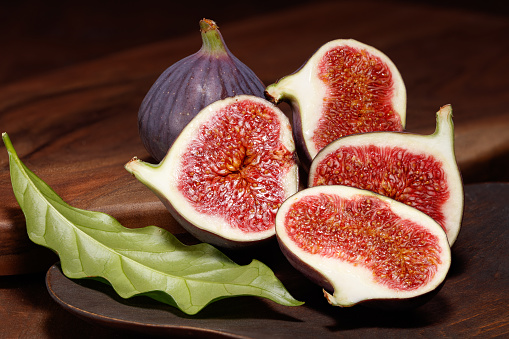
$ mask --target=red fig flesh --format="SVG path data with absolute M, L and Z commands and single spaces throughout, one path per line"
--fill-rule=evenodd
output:
M 455 242 L 460 229 L 463 211 L 463 187 L 454 152 L 454 135 L 451 105 L 445 105 L 436 114 L 437 123 L 436 130 L 432 135 L 422 135 L 394 132 L 376 132 L 347 136 L 336 140 L 320 151 L 313 161 L 309 173 L 309 186 L 328 185 L 345 185 L 368 190 L 387 196 L 420 210 L 436 220 L 446 231 L 450 245 Z
M 218 101 L 204 108 L 183 130 L 159 165 L 151 165 L 135 158 L 125 168 L 156 193 L 174 216 L 188 231 L 202 241 L 223 247 L 239 247 L 252 244 L 273 237 L 275 233 L 274 224 L 275 215 L 282 202 L 298 190 L 298 174 L 294 144 L 290 124 L 287 117 L 276 107 L 264 99 L 253 96 L 242 95 Z
M 401 76 L 397 68 L 387 56 L 373 47 L 354 40 L 338 39 L 325 44 L 296 72 L 283 78 L 266 88 L 266 96 L 274 102 L 288 101 L 292 107 L 295 139 L 302 163 L 307 167 L 318 152 L 329 143 L 342 136 L 373 131 L 402 131 L 405 125 L 406 109 L 406 90 Z
M 141 139 L 148 152 L 156 161 L 160 161 L 166 154 L 169 148 L 182 130 L 201 109 L 218 100 L 242 94 L 253 95 L 263 97 L 264 85 L 254 72 L 231 53 L 227 47 L 216 24 L 212 20 L 204 19 L 199 22 L 203 44 L 198 52 L 175 63 L 162 73 L 145 96 L 138 113 L 138 128 Z
M 433 219 L 416 209 L 375 193 L 346 186 L 333 185 L 314 187 L 302 190 L 283 203 L 278 212 L 276 219 L 276 232 L 282 251 L 296 268 L 313 281 L 323 287 L 326 298 L 332 305 L 343 306 L 351 306 L 358 303 L 376 300 L 395 301 L 408 301 L 428 295 L 440 287 L 446 276 L 451 263 L 450 248 L 444 231 Z

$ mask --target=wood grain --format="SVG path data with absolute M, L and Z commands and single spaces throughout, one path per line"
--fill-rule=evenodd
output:
M 508 97 L 509 79 L 503 71 L 506 66 L 509 47 L 505 42 L 509 27 L 507 18 L 478 13 L 411 4 L 360 1 L 356 2 L 319 3 L 274 12 L 221 26 L 221 31 L 231 51 L 254 70 L 267 85 L 295 70 L 322 44 L 334 38 L 354 38 L 374 46 L 385 52 L 398 66 L 406 83 L 408 96 L 407 131 L 431 134 L 435 123 L 435 113 L 441 105 L 448 103 L 453 105 L 456 128 L 456 154 L 465 182 L 508 179 L 509 137 L 505 132 L 509 126 Z M 0 87 L 0 126 L 10 137 L 24 163 L 50 185 L 69 203 L 76 207 L 107 212 L 129 228 L 155 224 L 176 233 L 184 232 L 168 214 L 157 198 L 123 169 L 123 165 L 134 156 L 150 160 L 139 139 L 137 132 L 137 110 L 150 85 L 165 68 L 181 58 L 197 51 L 201 44 L 199 35 L 195 32 L 178 37 L 105 56 L 96 60 L 66 67 L 50 73 Z M 34 249 L 24 234 L 24 219 L 13 196 L 9 181 L 6 152 L 0 154 L 0 192 L 3 202 L 0 212 L 0 266 L 2 274 L 13 274 L 34 270 L 15 261 L 11 254 Z M 289 114 L 289 107 L 283 104 L 282 109 Z
M 201 43 L 193 22 L 188 29 L 176 30 L 176 26 L 189 20 L 189 13 L 168 14 L 164 9 L 153 15 L 148 11 L 125 17 L 134 2 L 124 2 L 122 9 L 92 0 L 82 16 L 83 6 L 68 2 L 69 10 L 61 10 L 61 19 L 45 5 L 32 6 L 30 1 L 2 6 L 0 44 L 5 47 L 0 57 L 0 129 L 8 133 L 22 160 L 66 201 L 75 207 L 108 212 L 129 228 L 154 224 L 181 235 L 183 231 L 173 220 L 154 196 L 122 168 L 133 155 L 150 160 L 139 140 L 136 125 L 137 110 L 145 93 L 163 70 L 181 58 L 197 51 Z M 213 14 L 231 51 L 257 73 L 267 85 L 298 68 L 321 44 L 335 38 L 354 38 L 379 48 L 396 63 L 406 83 L 408 98 L 408 131 L 430 134 L 434 128 L 436 110 L 445 103 L 453 104 L 456 132 L 456 153 L 465 183 L 488 181 L 509 181 L 508 101 L 509 95 L 509 56 L 507 4 L 500 2 L 507 10 L 495 12 L 483 10 L 495 1 L 459 1 L 359 1 L 320 2 L 291 6 L 278 2 L 279 6 L 264 10 L 260 2 L 244 5 L 253 12 L 239 17 L 239 4 L 213 10 L 201 7 L 205 15 Z M 507 206 L 496 207 L 508 195 L 491 187 L 466 196 L 468 208 L 454 254 L 454 268 L 441 296 L 428 306 L 431 313 L 419 311 L 399 319 L 386 315 L 365 319 L 356 311 L 345 310 L 319 314 L 316 326 L 325 326 L 337 336 L 370 336 L 374 333 L 390 332 L 393 337 L 431 336 L 436 337 L 490 337 L 507 335 L 507 234 L 496 230 L 507 229 Z M 125 338 L 139 336 L 93 325 L 67 312 L 51 299 L 45 287 L 44 272 L 57 258 L 52 253 L 31 243 L 27 238 L 23 216 L 12 194 L 6 152 L 0 152 L 0 327 L 1 337 L 28 338 L 90 338 L 94 337 Z M 109 43 L 103 33 L 112 33 L 126 18 L 146 18 L 123 33 L 111 34 Z M 264 309 L 250 315 L 252 321 L 273 315 Z M 168 29 L 149 20 L 168 16 Z M 300 281 L 289 275 L 285 281 L 291 290 Z M 241 310 L 237 306 L 223 316 L 235 319 Z M 478 233 L 476 217 L 483 215 L 483 228 Z M 293 319 L 279 319 L 299 325 L 298 315 Z M 495 251 L 499 261 L 486 262 Z M 31 34 L 24 46 L 23 34 Z M 289 114 L 288 105 L 282 105 L 283 110 Z M 303 296 L 313 289 L 303 289 Z
M 189 337 L 238 336 L 252 338 L 293 338 L 297 332 L 299 337 L 342 338 L 391 338 L 395 337 L 412 338 L 419 336 L 430 338 L 444 337 L 451 338 L 481 337 L 486 338 L 503 337 L 509 335 L 509 310 L 507 303 L 509 296 L 509 266 L 505 265 L 509 250 L 506 245 L 509 240 L 509 205 L 502 203 L 509 198 L 509 184 L 490 183 L 466 186 L 464 224 L 457 241 L 452 248 L 452 265 L 444 285 L 432 299 L 418 308 L 404 311 L 384 311 L 358 305 L 350 308 L 333 307 L 327 303 L 320 288 L 310 283 L 284 259 L 277 245 L 253 252 L 248 256 L 261 260 L 274 270 L 277 275 L 296 298 L 305 302 L 303 306 L 287 307 L 256 298 L 232 298 L 212 303 L 194 317 L 188 317 L 174 308 L 159 304 L 147 298 L 135 298 L 127 300 L 118 297 L 110 286 L 88 281 L 70 280 L 63 275 L 58 265 L 51 268 L 47 277 L 49 293 L 63 308 L 80 317 L 124 332 Z M 232 253 L 231 257 L 242 262 L 247 259 Z

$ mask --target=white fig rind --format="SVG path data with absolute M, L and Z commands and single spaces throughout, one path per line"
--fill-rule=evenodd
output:
M 463 186 L 461 176 L 456 161 L 454 149 L 454 128 L 452 118 L 452 107 L 449 105 L 444 105 L 436 114 L 436 129 L 434 133 L 429 135 L 422 135 L 398 132 L 375 132 L 352 135 L 338 139 L 322 149 L 315 158 L 312 163 L 310 168 L 308 180 L 308 186 L 312 186 L 316 175 L 316 168 L 327 155 L 344 146 L 365 146 L 374 145 L 380 147 L 388 146 L 393 147 L 399 146 L 415 154 L 430 154 L 442 164 L 450 194 L 449 198 L 442 207 L 442 213 L 445 219 L 444 223 L 449 243 L 452 246 L 459 234 L 463 213 L 464 197 Z
M 322 116 L 317 112 L 321 110 L 327 87 L 318 77 L 318 65 L 325 54 L 336 47 L 348 46 L 364 50 L 380 59 L 388 66 L 393 77 L 394 88 L 392 102 L 394 109 L 400 117 L 403 128 L 406 123 L 406 88 L 400 72 L 390 58 L 376 48 L 353 39 L 337 39 L 322 45 L 300 69 L 293 73 L 280 79 L 275 83 L 268 86 L 265 91 L 267 96 L 277 103 L 284 100 L 288 101 L 292 107 L 294 118 L 294 131 L 296 135 L 296 142 L 301 144 L 300 146 L 305 154 L 304 162 L 312 160 L 319 151 L 311 139 L 317 127 L 319 120 Z
M 330 304 L 343 307 L 348 307 L 363 302 L 375 300 L 406 300 L 419 297 L 432 292 L 441 286 L 447 275 L 451 262 L 451 252 L 446 236 L 441 226 L 428 216 L 416 209 L 384 196 L 368 191 L 346 186 L 331 185 L 329 186 L 318 186 L 302 190 L 285 201 L 280 208 L 276 217 L 276 233 L 277 239 L 283 251 L 293 265 L 310 279 L 317 283 L 323 282 L 324 294 Z M 372 272 L 365 267 L 353 265 L 336 258 L 327 258 L 317 254 L 312 254 L 303 250 L 290 239 L 285 228 L 285 216 L 295 203 L 306 196 L 317 195 L 322 193 L 336 195 L 348 199 L 360 195 L 369 196 L 383 201 L 389 204 L 390 208 L 403 219 L 409 219 L 423 226 L 439 239 L 439 246 L 443 250 L 440 257 L 441 261 L 432 279 L 425 285 L 416 289 L 408 291 L 395 290 L 384 286 L 374 281 Z M 327 292 L 326 289 L 333 289 Z
M 247 95 L 241 95 L 214 102 L 203 109 L 183 130 L 159 165 L 152 165 L 135 158 L 125 165 L 126 169 L 155 193 L 165 205 L 175 219 L 188 231 L 202 241 L 223 247 L 238 247 L 271 238 L 275 235 L 274 227 L 264 231 L 247 233 L 235 228 L 230 227 L 229 223 L 224 218 L 198 212 L 178 189 L 178 182 L 183 161 L 189 144 L 193 141 L 200 126 L 209 121 L 219 108 L 247 100 L 269 107 L 276 112 L 281 129 L 280 141 L 290 153 L 295 151 L 290 122 L 287 117 L 275 106 L 266 100 L 255 96 Z M 298 167 L 295 163 L 286 173 L 286 177 L 281 180 L 286 198 L 298 191 Z

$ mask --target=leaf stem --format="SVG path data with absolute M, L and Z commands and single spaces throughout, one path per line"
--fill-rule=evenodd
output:
M 2 134 L 2 138 L 3 142 L 6 147 L 9 154 L 16 155 L 16 152 L 8 135 L 7 132 L 3 132 Z

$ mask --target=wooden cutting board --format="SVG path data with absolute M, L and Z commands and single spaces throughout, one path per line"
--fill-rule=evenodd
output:
M 506 64 L 509 47 L 505 42 L 509 27 L 506 19 L 487 15 L 399 3 L 391 4 L 367 1 L 357 1 L 303 6 L 222 26 L 221 31 L 231 51 L 255 71 L 267 85 L 294 71 L 322 44 L 335 38 L 354 38 L 383 50 L 398 66 L 406 83 L 408 96 L 407 131 L 430 134 L 434 129 L 436 112 L 442 104 L 452 103 L 455 114 L 457 159 L 466 181 L 489 180 L 493 175 L 505 175 L 509 166 L 509 114 L 507 103 L 509 79 L 500 69 Z M 134 156 L 151 161 L 139 139 L 137 131 L 137 110 L 145 94 L 160 73 L 176 61 L 198 50 L 201 44 L 201 37 L 196 33 L 106 56 L 91 62 L 75 65 L 0 88 L 0 128 L 9 135 L 22 161 L 53 188 L 63 199 L 75 207 L 109 213 L 129 228 L 155 224 L 175 233 L 183 232 L 152 193 L 128 174 L 122 166 Z M 10 184 L 7 154 L 0 151 L 0 195 L 2 199 L 0 210 L 0 274 L 16 274 L 45 269 L 54 258 L 46 251 L 31 244 L 26 235 L 23 216 L 14 198 Z M 288 105 L 280 106 L 289 115 Z
M 505 202 L 509 197 L 509 184 L 488 183 L 465 186 L 465 199 L 464 222 L 457 241 L 452 248 L 452 264 L 447 278 L 443 286 L 429 302 L 415 309 L 400 311 L 384 311 L 358 306 L 347 308 L 332 307 L 327 303 L 320 288 L 306 279 L 287 262 L 277 246 L 269 246 L 261 251 L 252 251 L 246 259 L 232 253 L 230 257 L 241 262 L 248 262 L 253 257 L 259 259 L 271 268 L 296 299 L 306 302 L 303 306 L 295 307 L 282 306 L 267 300 L 249 297 L 224 299 L 210 304 L 194 317 L 189 317 L 172 307 L 141 297 L 124 300 L 118 296 L 110 286 L 87 280 L 71 280 L 65 277 L 57 264 L 47 272 L 47 288 L 53 299 L 67 311 L 90 322 L 110 327 L 121 333 L 149 333 L 162 336 L 197 337 L 205 338 L 230 337 L 255 338 L 294 338 L 296 333 L 303 338 L 319 337 L 324 338 L 414 338 L 420 336 L 426 338 L 462 338 L 479 337 L 486 338 L 503 337 L 509 333 L 509 268 L 507 264 L 509 233 L 509 206 Z

